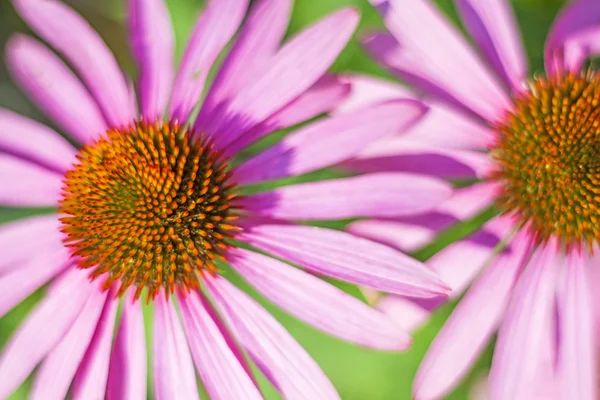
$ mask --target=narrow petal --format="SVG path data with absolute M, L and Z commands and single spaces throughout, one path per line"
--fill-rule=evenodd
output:
M 180 66 L 174 85 L 170 111 L 172 118 L 183 122 L 187 120 L 190 113 L 196 105 L 199 99 L 209 72 L 217 57 L 236 32 L 245 14 L 248 4 L 248 0 L 211 0 L 199 19 L 194 30 Z
M 82 361 L 79 367 L 73 383 L 72 396 L 74 400 L 79 399 L 84 400 L 96 398 L 104 398 L 106 390 L 109 367 L 110 356 L 117 310 L 119 302 L 118 299 L 108 298 L 106 302 L 90 344 Z
M 573 254 L 569 258 L 564 277 L 564 289 L 562 294 L 559 298 L 560 332 L 561 342 L 559 348 L 559 373 L 563 382 L 562 392 L 565 399 L 571 398 L 585 400 L 592 400 L 597 399 L 597 353 L 594 305 L 592 299 L 588 267 L 597 268 L 597 261 L 592 265 L 586 265 L 584 258 L 579 254 Z
M 108 129 L 100 110 L 92 97 L 80 81 L 58 57 L 39 42 L 23 35 L 16 35 L 7 43 L 6 54 L 8 67 L 13 77 L 21 87 L 23 87 L 41 109 L 54 119 L 59 126 L 83 144 L 88 144 L 96 137 Z
M 441 398 L 459 382 L 479 356 L 494 333 L 501 321 L 508 303 L 515 283 L 527 257 L 528 241 L 526 237 L 518 236 L 513 241 L 514 245 L 509 252 L 501 253 L 498 257 L 480 276 L 461 301 L 434 340 L 421 364 L 414 382 L 413 392 L 416 399 L 432 399 Z
M 437 95 L 444 94 L 488 120 L 495 120 L 501 117 L 510 106 L 510 100 L 500 84 L 480 60 L 457 30 L 428 0 L 370 0 L 372 4 L 378 6 L 387 27 L 395 37 L 396 42 L 388 40 L 368 40 L 367 46 L 378 58 L 383 59 L 405 78 L 424 89 L 435 89 Z
M 195 365 L 208 393 L 211 398 L 224 400 L 229 399 L 262 399 L 260 393 L 221 333 L 219 328 L 208 311 L 204 307 L 197 293 L 192 292 L 180 301 L 187 338 Z
M 402 100 L 374 106 L 351 114 L 345 114 L 314 123 L 309 126 L 290 135 L 274 146 L 244 163 L 236 170 L 235 175 L 238 182 L 247 184 L 265 180 L 274 179 L 303 174 L 321 168 L 341 162 L 353 156 L 365 147 L 365 144 L 402 131 L 412 125 L 422 116 L 426 109 L 422 103 L 411 100 Z
M 52 170 L 63 173 L 71 167 L 77 153 L 76 149 L 57 133 L 44 125 L 10 111 L 2 109 L 0 109 L 0 144 L 0 151 L 10 154 L 28 161 L 33 162 Z
M 428 307 L 428 301 L 425 306 L 406 297 L 393 295 L 387 295 L 377 301 L 376 305 L 376 309 L 383 313 L 398 325 L 410 333 L 415 331 L 429 320 L 433 307 Z M 436 298 L 435 307 L 438 303 Z
M 169 101 L 174 77 L 174 50 L 175 36 L 167 7 L 164 0 L 129 0 L 129 23 L 132 51 L 138 65 L 139 71 L 138 83 L 139 87 L 142 116 L 150 121 L 155 119 L 162 118 Z
M 244 347 L 250 355 L 275 381 L 284 398 L 295 399 L 340 399 L 335 389 L 316 363 L 282 326 L 256 302 L 223 278 L 207 278 L 207 286 L 214 300 Z
M 90 289 L 92 293 L 78 316 L 60 341 L 48 355 L 37 371 L 30 395 L 30 399 L 36 400 L 55 399 L 65 398 L 78 367 L 84 356 L 87 349 L 91 342 L 92 337 L 97 325 L 106 300 L 106 293 L 99 290 L 98 285 L 93 284 Z
M 334 179 L 288 186 L 244 198 L 242 206 L 245 210 L 276 218 L 298 220 L 326 219 L 330 220 L 359 217 L 386 217 L 419 214 L 430 210 L 452 195 L 452 187 L 444 181 L 423 176 L 401 173 L 374 173 L 350 178 Z
M 70 62 L 86 84 L 102 109 L 109 125 L 114 127 L 130 124 L 135 118 L 134 112 L 132 108 L 127 84 L 115 58 L 102 39 L 85 20 L 73 10 L 63 3 L 55 0 L 13 0 L 17 11 L 36 33 L 58 51 Z M 43 62 L 37 68 L 48 68 Z
M 351 85 L 351 93 L 335 111 L 335 114 L 354 112 L 368 106 L 392 100 L 403 99 L 417 99 L 417 97 L 410 89 L 395 82 L 373 77 L 366 75 L 344 75 L 343 79 Z
M 456 0 L 455 3 L 467 28 L 483 53 L 499 74 L 513 90 L 519 90 L 527 79 L 528 68 L 525 53 L 517 24 L 508 0 L 489 0 L 484 3 L 476 0 Z
M 0 398 L 6 398 L 23 382 L 36 366 L 61 340 L 63 336 L 70 328 L 90 296 L 90 290 L 96 287 L 87 284 L 85 275 L 81 270 L 74 270 L 67 272 L 53 289 L 20 326 L 4 348 L 0 361 Z
M 269 257 L 243 249 L 234 249 L 229 252 L 228 260 L 235 270 L 260 291 L 263 295 L 274 303 L 300 319 L 328 333 L 361 345 L 384 350 L 402 350 L 410 346 L 411 340 L 410 336 L 382 314 L 350 295 L 313 275 Z
M 0 175 L 3 181 L 0 190 L 0 205 L 22 207 L 49 207 L 56 206 L 61 196 L 62 176 L 59 174 L 10 155 L 0 153 Z
M 551 368 L 546 346 L 549 331 L 553 330 L 554 322 L 552 318 L 555 302 L 555 289 L 558 258 L 557 244 L 550 242 L 545 248 L 537 250 L 516 285 L 503 322 L 499 332 L 490 373 L 490 392 L 493 399 L 517 399 L 530 393 L 531 388 L 544 372 L 543 368 Z M 547 360 L 545 366 L 539 361 Z
M 154 330 L 153 354 L 154 358 L 153 367 L 156 400 L 183 399 L 195 400 L 199 398 L 194 368 L 185 336 L 172 302 L 166 300 L 160 294 L 156 299 Z
M 386 246 L 339 231 L 315 227 L 288 225 L 263 224 L 249 227 L 240 234 L 239 238 L 256 247 L 315 272 L 328 276 L 387 292 L 418 297 L 433 297 L 447 293 L 448 289 L 433 272 L 419 262 Z
M 574 0 L 567 4 L 558 15 L 549 33 L 545 46 L 545 60 L 547 72 L 552 73 L 562 69 L 578 73 L 588 58 L 594 55 L 600 54 L 600 3 L 594 0 Z

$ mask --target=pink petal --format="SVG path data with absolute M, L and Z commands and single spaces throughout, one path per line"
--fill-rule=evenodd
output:
M 392 100 L 403 99 L 416 99 L 416 97 L 409 89 L 394 82 L 365 75 L 346 75 L 342 77 L 351 87 L 350 95 L 346 97 L 342 104 L 335 109 L 335 114 L 339 114 L 357 111 L 364 107 Z
M 423 115 L 425 108 L 420 102 L 409 100 L 377 105 L 351 114 L 347 114 L 319 121 L 290 135 L 274 146 L 244 163 L 234 172 L 237 181 L 244 184 L 302 174 L 321 168 L 341 162 L 353 156 L 365 147 L 365 144 L 389 135 L 400 132 L 414 123 Z
M 231 100 L 223 104 L 218 112 L 210 113 L 215 117 L 208 120 L 200 118 L 196 127 L 198 131 L 207 131 L 220 140 L 227 142 L 228 138 L 236 137 L 241 133 L 261 122 L 306 91 L 323 75 L 346 45 L 357 25 L 359 17 L 355 9 L 344 9 L 320 20 L 320 21 L 290 39 L 251 82 L 239 90 Z
M 123 300 L 121 320 L 112 352 L 109 369 L 107 391 L 106 396 L 110 400 L 146 399 L 147 361 L 147 356 L 144 319 L 140 301 L 133 302 L 131 293 Z M 161 361 L 158 353 L 154 352 L 156 362 Z M 183 377 L 179 376 L 178 382 L 182 384 Z M 155 309 L 158 315 L 158 305 Z
M 284 398 L 295 399 L 339 399 L 335 389 L 326 376 L 306 352 L 273 317 L 269 314 L 256 302 L 223 278 L 207 278 L 207 286 L 214 300 L 244 347 L 250 355 L 275 381 Z
M 357 299 L 320 279 L 299 269 L 290 266 L 275 259 L 243 249 L 231 249 L 228 260 L 235 270 L 254 286 L 267 298 L 296 317 L 328 333 L 361 345 L 386 350 L 402 350 L 410 346 L 411 340 L 409 335 L 382 315 Z
M 567 4 L 558 15 L 549 33 L 545 46 L 545 58 L 546 68 L 550 74 L 564 69 L 577 73 L 581 70 L 586 60 L 593 55 L 600 53 L 600 3 L 594 0 L 574 0 Z
M 224 400 L 229 399 L 262 399 L 258 390 L 221 333 L 219 327 L 215 322 L 210 314 L 203 306 L 197 293 L 193 292 L 184 298 L 180 298 L 180 302 L 186 334 L 194 362 L 204 385 L 211 398 Z
M 56 206 L 61 197 L 62 177 L 59 173 L 52 172 L 44 168 L 15 157 L 10 155 L 0 153 L 0 175 L 2 178 L 2 184 L 0 187 L 0 205 L 23 207 L 47 207 Z
M 448 183 L 434 178 L 402 173 L 374 173 L 355 177 L 329 180 L 300 184 L 279 188 L 269 192 L 246 197 L 241 205 L 245 210 L 276 218 L 298 220 L 326 219 L 331 220 L 358 217 L 386 217 L 417 214 L 430 210 L 451 196 L 452 188 Z
M 86 276 L 82 271 L 74 269 L 67 272 L 47 296 L 34 310 L 21 325 L 4 348 L 0 361 L 0 398 L 5 398 L 23 382 L 36 366 L 55 346 L 69 329 L 80 313 L 84 305 L 90 296 L 90 291 L 95 290 L 95 286 L 88 284 Z
M 419 368 L 413 387 L 413 392 L 416 399 L 430 399 L 441 398 L 458 383 L 476 360 L 497 328 L 503 316 L 515 283 L 522 268 L 528 257 L 529 240 L 523 235 L 519 235 L 511 242 L 514 244 L 509 252 L 501 253 L 482 274 L 460 302 L 431 345 Z
M 3 133 L 0 136 L 0 151 L 2 151 L 59 172 L 64 172 L 71 167 L 77 153 L 76 149 L 56 132 L 42 124 L 7 110 L 0 109 L 0 131 Z
M 194 368 L 184 333 L 172 303 L 167 302 L 161 294 L 156 299 L 154 330 L 153 353 L 154 358 L 153 367 L 156 400 L 181 399 L 199 399 Z
M 182 122 L 186 121 L 199 100 L 208 74 L 214 62 L 225 46 L 236 32 L 245 14 L 248 4 L 248 0 L 211 0 L 199 19 L 193 32 L 182 61 L 175 81 L 171 103 L 170 113 L 173 118 Z
M 118 299 L 108 298 L 106 302 L 90 344 L 84 357 L 79 367 L 73 383 L 73 391 L 72 398 L 84 400 L 96 398 L 104 398 L 106 390 L 109 370 L 109 365 L 116 315 L 119 302 Z M 109 295 L 114 297 L 114 292 Z
M 456 5 L 466 26 L 481 50 L 499 74 L 513 90 L 520 90 L 527 78 L 528 69 L 525 52 L 523 48 L 518 26 L 508 0 L 489 0 L 484 3 L 476 0 L 457 0 Z
M 583 256 L 576 253 L 568 257 L 564 279 L 564 294 L 559 298 L 560 332 L 561 342 L 559 348 L 559 373 L 563 381 L 562 393 L 565 399 L 570 398 L 584 400 L 592 400 L 597 399 L 597 349 L 594 306 L 588 268 L 598 268 L 597 262 L 586 265 Z
M 149 121 L 162 118 L 169 101 L 174 77 L 174 46 L 175 38 L 168 10 L 164 0 L 128 0 L 129 6 L 129 22 L 132 50 L 139 68 L 139 87 L 142 116 Z
M 383 313 L 399 326 L 408 332 L 413 332 L 427 322 L 431 316 L 431 311 L 433 307 L 426 307 L 405 297 L 393 295 L 386 295 L 376 303 L 376 309 Z
M 109 125 L 114 127 L 130 124 L 135 117 L 131 104 L 127 84 L 115 58 L 102 39 L 85 20 L 73 10 L 61 2 L 52 0 L 12 0 L 19 13 L 35 32 L 59 52 L 70 62 L 86 84 L 102 109 Z M 45 64 L 41 63 L 38 68 L 48 68 Z
M 264 224 L 249 227 L 239 235 L 240 239 L 252 245 L 317 273 L 387 292 L 418 297 L 433 297 L 446 294 L 448 289 L 433 272 L 419 262 L 386 246 L 342 232 L 323 228 L 292 225 L 280 225 Z
M 59 126 L 83 144 L 88 144 L 95 138 L 106 131 L 107 127 L 101 112 L 94 100 L 83 85 L 73 73 L 58 57 L 39 42 L 23 35 L 15 35 L 7 44 L 6 53 L 8 67 L 13 77 L 20 86 L 24 88 L 40 108 L 55 120 Z
M 552 318 L 554 310 L 556 276 L 558 259 L 558 252 L 556 243 L 551 242 L 544 247 L 537 250 L 516 285 L 503 322 L 498 335 L 490 376 L 490 392 L 493 398 L 529 398 L 523 396 L 531 391 L 536 382 L 546 372 L 545 368 L 551 368 L 551 357 L 546 346 L 548 333 L 554 329 L 554 322 Z
M 381 42 L 377 39 L 366 44 L 378 58 L 383 59 L 402 75 L 415 83 L 425 83 L 426 89 L 433 89 L 440 94 L 450 97 L 486 119 L 493 121 L 501 117 L 510 106 L 510 99 L 495 78 L 478 59 L 475 53 L 460 34 L 435 7 L 425 0 L 371 0 L 381 11 L 387 28 L 391 31 L 398 43 L 394 44 L 388 40 Z

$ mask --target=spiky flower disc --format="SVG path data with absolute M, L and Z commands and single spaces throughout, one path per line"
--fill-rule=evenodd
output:
M 93 268 L 93 278 L 106 274 L 105 288 L 117 280 L 121 281 L 119 295 L 130 285 L 137 285 L 136 297 L 140 295 L 144 288 L 148 288 L 150 298 L 154 297 L 162 286 L 171 294 L 177 286 L 187 290 L 198 285 L 199 274 L 215 271 L 213 261 L 226 247 L 225 239 L 236 230 L 231 221 L 235 219 L 230 202 L 234 196 L 225 163 L 207 142 L 182 129 L 176 124 L 158 122 L 154 124 L 137 123 L 124 130 L 113 129 L 93 144 L 83 148 L 73 168 L 65 174 L 64 197 L 59 205 L 67 244 L 74 249 L 81 268 Z
M 529 222 L 542 241 L 554 235 L 568 246 L 599 243 L 600 237 L 600 77 L 596 73 L 589 72 L 581 75 L 569 74 L 564 75 L 558 74 L 549 78 L 539 78 L 531 85 L 531 89 L 518 97 L 516 104 L 516 109 L 499 128 L 500 139 L 491 151 L 500 168 L 492 178 L 502 182 L 504 190 L 499 199 L 499 205 L 504 211 L 517 213 L 524 222 Z

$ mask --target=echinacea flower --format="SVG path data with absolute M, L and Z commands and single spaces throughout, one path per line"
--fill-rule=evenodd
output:
M 441 398 L 460 381 L 498 331 L 489 380 L 489 397 L 499 400 L 550 398 L 595 400 L 597 396 L 596 365 L 598 361 L 598 299 L 593 292 L 600 265 L 597 247 L 600 241 L 600 72 L 586 61 L 600 50 L 600 1 L 580 0 L 569 3 L 557 18 L 545 44 L 546 75 L 539 73 L 531 77 L 510 6 L 503 0 L 455 0 L 456 7 L 483 61 L 462 34 L 428 0 L 373 0 L 390 33 L 381 32 L 368 35 L 364 45 L 384 65 L 430 100 L 431 110 L 427 118 L 399 138 L 383 139 L 346 165 L 355 171 L 407 171 L 462 181 L 463 187 L 433 212 L 407 218 L 383 218 L 360 221 L 349 227 L 349 231 L 410 251 L 418 249 L 457 222 L 478 218 L 490 219 L 480 229 L 438 252 L 428 263 L 453 288 L 453 298 L 474 281 L 430 347 L 418 371 L 413 388 L 416 399 Z M 340 115 L 356 106 L 407 96 L 406 88 L 358 76 L 355 80 L 356 96 L 340 110 Z M 413 317 L 411 328 L 423 322 L 440 301 L 424 301 L 388 295 L 379 304 L 379 308 L 405 321 Z
M 212 399 L 250 399 L 262 397 L 251 374 L 247 355 L 286 398 L 338 398 L 336 390 L 314 361 L 267 311 L 226 279 L 222 259 L 269 300 L 296 317 L 324 331 L 360 345 L 396 351 L 408 347 L 411 338 L 383 314 L 314 275 L 323 275 L 397 294 L 432 297 L 448 290 L 426 266 L 388 247 L 343 232 L 296 223 L 292 221 L 404 214 L 428 210 L 451 194 L 449 184 L 434 178 L 397 181 L 395 174 L 374 174 L 280 187 L 268 192 L 249 191 L 248 185 L 303 174 L 346 160 L 370 141 L 409 127 L 425 112 L 425 106 L 414 100 L 393 101 L 338 118 L 324 118 L 293 133 L 245 162 L 233 157 L 266 134 L 328 112 L 348 93 L 349 85 L 325 73 L 351 36 L 359 18 L 353 9 L 344 9 L 325 18 L 281 44 L 292 3 L 288 0 L 265 0 L 255 3 L 196 115 L 195 111 L 214 61 L 237 32 L 249 0 L 211 0 L 198 21 L 176 75 L 173 69 L 173 32 L 163 0 L 128 0 L 132 53 L 139 67 L 136 95 L 103 41 L 81 17 L 61 2 L 52 0 L 13 0 L 18 12 L 36 33 L 59 54 L 29 36 L 17 35 L 9 41 L 6 51 L 8 67 L 15 80 L 62 130 L 81 146 L 76 148 L 48 127 L 6 110 L 0 111 L 0 205 L 22 207 L 56 206 L 58 213 L 20 220 L 0 227 L 0 317 L 49 281 L 45 297 L 20 326 L 0 355 L 0 399 L 9 395 L 39 365 L 33 379 L 32 399 L 64 398 L 70 390 L 72 398 L 146 398 L 147 357 L 144 319 L 139 297 L 144 296 L 154 309 L 151 370 L 156 399 L 197 399 L 196 371 Z M 298 265 L 298 269 L 276 258 Z

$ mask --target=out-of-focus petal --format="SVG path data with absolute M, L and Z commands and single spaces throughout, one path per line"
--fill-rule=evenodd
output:
M 392 100 L 403 99 L 417 99 L 417 96 L 407 87 L 394 82 L 366 75 L 345 75 L 341 78 L 348 83 L 351 88 L 349 96 L 343 102 L 340 106 L 336 108 L 334 114 L 338 114 L 357 111 L 364 107 Z

